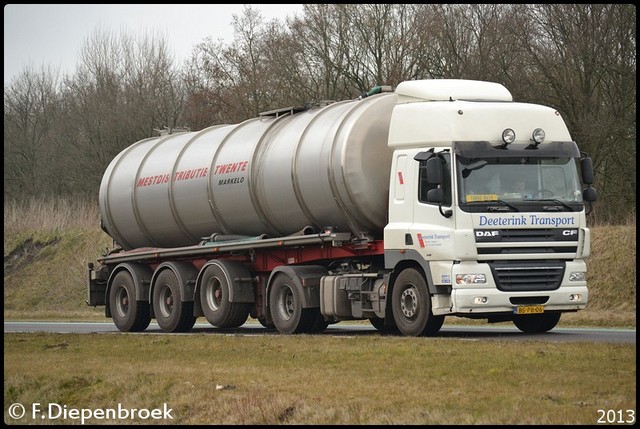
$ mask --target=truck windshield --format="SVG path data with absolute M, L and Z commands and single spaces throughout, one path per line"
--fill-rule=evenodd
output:
M 571 209 L 578 209 L 582 202 L 582 193 L 575 162 L 573 158 L 564 157 L 560 158 L 513 157 L 507 158 L 477 158 L 471 159 L 460 156 L 457 159 L 457 169 L 459 188 L 458 192 L 459 202 L 463 205 L 484 202 L 495 202 L 500 201 L 516 205 L 520 202 L 533 202 L 556 203 Z

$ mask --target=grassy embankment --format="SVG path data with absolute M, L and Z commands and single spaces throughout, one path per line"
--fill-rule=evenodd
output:
M 94 309 L 86 306 L 86 267 L 88 262 L 95 261 L 112 243 L 110 238 L 99 229 L 99 214 L 95 205 L 62 200 L 32 201 L 27 205 L 6 203 L 4 209 L 4 319 L 105 320 L 103 308 Z M 588 261 L 588 283 L 591 288 L 588 309 L 576 313 L 563 315 L 559 326 L 591 326 L 636 327 L 636 228 L 635 216 L 622 225 L 599 225 L 592 227 L 592 251 Z M 448 318 L 446 323 L 471 323 L 471 319 Z

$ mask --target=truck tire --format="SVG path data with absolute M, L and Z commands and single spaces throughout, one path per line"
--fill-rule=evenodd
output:
M 149 303 L 144 301 L 136 301 L 135 286 L 133 278 L 129 272 L 124 270 L 119 272 L 114 276 L 109 293 L 109 302 L 112 318 L 117 328 L 123 332 L 142 332 L 147 328 L 151 320 Z
M 302 306 L 302 299 L 300 292 L 294 284 L 291 278 L 285 274 L 279 273 L 275 278 L 270 288 L 269 297 L 269 307 L 275 328 L 282 334 L 290 334 L 309 333 L 314 329 L 317 321 L 317 309 L 311 308 L 304 309 Z
M 390 325 L 392 326 L 387 326 L 386 319 L 377 317 L 368 319 L 373 327 L 377 329 L 380 333 L 391 334 L 395 334 L 400 332 L 395 324 L 395 320 L 392 319 Z
M 244 303 L 230 302 L 230 286 L 222 269 L 217 265 L 211 265 L 206 268 L 202 275 L 202 279 L 200 287 L 200 303 L 204 314 L 208 322 L 213 326 L 220 328 L 233 328 L 238 327 L 245 323 L 249 317 L 250 303 Z
M 182 301 L 181 291 L 178 279 L 175 274 L 171 269 L 165 269 L 159 273 L 155 282 L 152 299 L 154 312 L 157 323 L 164 332 L 185 332 L 190 330 L 195 323 L 196 318 L 193 311 L 193 301 Z
M 400 272 L 394 283 L 392 295 L 392 311 L 396 326 L 401 333 L 406 336 L 431 336 L 436 334 L 440 329 L 444 321 L 444 316 L 434 316 L 431 307 L 431 301 L 426 280 L 422 274 L 417 270 L 413 268 L 407 268 Z
M 313 315 L 314 321 L 311 327 L 308 332 L 314 334 L 320 334 L 326 330 L 330 323 L 329 321 L 325 320 L 323 315 L 320 312 L 320 308 L 310 308 L 303 311 L 307 311 L 311 310 L 315 314 Z
M 267 322 L 267 319 L 264 317 L 260 317 L 262 318 L 258 318 L 259 323 L 265 328 L 271 330 L 275 329 L 275 326 L 271 323 Z
M 548 313 L 525 315 L 514 315 L 513 320 L 514 325 L 520 330 L 525 333 L 541 333 L 546 332 L 554 328 L 560 320 L 561 313 L 557 312 L 558 313 Z

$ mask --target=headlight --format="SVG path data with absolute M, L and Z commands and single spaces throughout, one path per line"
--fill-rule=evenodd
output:
M 482 284 L 486 284 L 486 276 L 483 274 L 456 274 L 456 284 L 461 285 Z
M 585 281 L 586 279 L 586 273 L 584 272 L 571 272 L 569 275 L 569 281 Z

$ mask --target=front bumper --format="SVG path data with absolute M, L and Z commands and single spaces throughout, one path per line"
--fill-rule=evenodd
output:
M 475 314 L 513 312 L 516 307 L 528 305 L 543 305 L 546 311 L 576 311 L 586 308 L 588 300 L 588 288 L 584 286 L 565 286 L 553 291 L 533 292 L 502 292 L 494 288 L 456 289 L 452 290 L 452 313 Z

